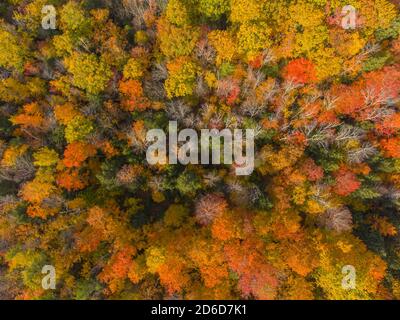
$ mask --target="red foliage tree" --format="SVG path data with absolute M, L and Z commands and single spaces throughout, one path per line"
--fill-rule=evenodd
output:
M 323 177 L 324 173 L 322 168 L 316 165 L 313 159 L 307 159 L 304 163 L 302 167 L 302 170 L 306 175 L 309 181 L 317 181 L 321 179 Z
M 75 191 L 83 189 L 88 185 L 87 176 L 86 174 L 79 173 L 79 169 L 71 169 L 60 172 L 57 177 L 57 184 L 62 187 L 69 191 Z
M 265 249 L 262 241 L 250 238 L 243 241 L 244 242 L 236 241 L 230 243 L 225 246 L 225 253 L 229 266 L 234 272 L 238 274 L 239 278 L 238 286 L 244 297 L 254 296 L 258 299 L 272 299 L 275 295 L 278 284 L 278 280 L 276 275 L 276 271 L 266 260 L 263 253 Z
M 400 138 L 398 137 L 393 137 L 395 138 L 390 138 L 381 140 L 380 142 L 381 146 L 384 151 L 386 157 L 393 158 L 399 158 L 400 156 Z
M 316 75 L 314 64 L 310 61 L 304 58 L 299 58 L 294 60 L 290 61 L 284 70 L 284 78 L 300 84 L 312 83 L 317 80 Z
M 88 158 L 96 154 L 96 149 L 91 145 L 84 142 L 78 141 L 74 141 L 65 148 L 64 155 L 63 164 L 67 167 L 80 167 L 83 162 Z
M 335 175 L 336 181 L 336 183 L 334 187 L 334 192 L 339 195 L 344 196 L 346 196 L 357 190 L 360 186 L 361 184 L 354 173 L 343 167 L 337 171 Z

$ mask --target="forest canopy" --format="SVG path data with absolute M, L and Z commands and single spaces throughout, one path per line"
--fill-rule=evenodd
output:
M 400 16 L 399 1 L 383 0 L 7 0 L 0 2 L 0 299 L 400 299 Z M 176 121 L 180 129 L 252 129 L 255 133 L 255 169 L 248 177 L 235 175 L 236 163 L 215 165 L 149 164 L 146 160 L 146 132 L 157 127 L 167 132 L 169 121 Z M 48 291 L 43 285 L 43 266 L 55 266 L 56 286 Z M 346 287 L 347 269 L 354 272 L 355 280 Z

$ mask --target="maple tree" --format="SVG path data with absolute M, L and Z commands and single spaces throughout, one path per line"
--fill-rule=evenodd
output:
M 303 84 L 312 82 L 316 80 L 316 76 L 313 64 L 309 61 L 305 59 L 299 58 L 300 59 L 293 60 L 286 66 L 285 73 L 285 78 L 289 80 L 293 81 L 297 83 Z

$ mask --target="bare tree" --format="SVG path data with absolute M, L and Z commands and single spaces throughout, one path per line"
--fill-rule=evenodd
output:
M 203 196 L 197 201 L 195 209 L 195 214 L 197 221 L 201 224 L 206 225 L 212 222 L 216 217 L 224 212 L 228 205 L 222 194 L 216 193 L 212 193 Z
M 32 162 L 28 157 L 24 155 L 24 156 L 18 158 L 14 166 L 4 166 L 0 167 L 0 179 L 4 180 L 17 182 L 17 183 L 31 179 L 34 175 L 35 169 Z
M 306 137 L 308 143 L 318 145 L 326 149 L 334 137 L 334 130 L 339 124 L 329 124 L 319 125 L 315 121 L 299 129 Z M 284 138 L 287 139 L 287 137 Z
M 162 81 L 168 78 L 168 72 L 165 64 L 161 63 L 156 63 L 153 67 L 151 71 L 152 79 L 155 81 Z
M 247 115 L 253 118 L 259 116 L 267 109 L 268 105 L 267 103 L 258 103 L 256 98 L 254 94 L 250 94 L 252 95 L 248 95 L 244 102 L 241 105 L 240 109 L 239 109 L 241 114 L 246 115 Z
M 375 44 L 369 43 L 367 43 L 367 44 L 360 53 L 355 56 L 354 59 L 354 63 L 346 66 L 345 64 L 343 72 L 342 74 L 349 73 L 350 73 L 357 70 L 362 63 L 371 56 L 380 51 L 380 45 L 376 43 Z
M 161 176 L 152 176 L 149 181 L 149 186 L 152 190 L 156 192 L 160 192 L 164 190 L 164 181 L 165 179 Z
M 247 70 L 247 77 L 245 81 L 244 80 L 243 91 L 245 95 L 248 90 L 253 90 L 257 88 L 265 79 L 266 77 L 264 73 L 259 70 L 254 70 L 253 68 L 249 67 Z
M 194 120 L 191 107 L 186 104 L 181 100 L 173 100 L 167 104 L 167 113 L 170 119 L 178 121 L 179 123 L 183 123 L 185 125 L 190 126 L 194 124 Z
M 335 137 L 335 143 L 341 145 L 346 142 L 350 140 L 360 140 L 363 136 L 365 132 L 360 128 L 349 125 L 342 125 L 337 133 Z
M 216 53 L 215 49 L 210 45 L 207 39 L 201 39 L 197 44 L 195 50 L 195 51 L 196 56 L 204 67 L 208 64 L 212 64 L 213 63 L 215 59 Z
M 203 77 L 197 77 L 196 85 L 195 90 L 196 95 L 203 98 L 208 96 L 209 91 L 207 85 L 204 80 Z
M 217 84 L 216 95 L 221 98 L 227 98 L 232 91 L 239 85 L 232 80 L 233 79 L 225 78 L 227 79 L 223 79 L 219 80 Z
M 19 201 L 17 197 L 13 195 L 6 195 L 2 197 L 0 197 L 0 214 L 5 212 L 8 209 L 6 208 L 14 207 Z
M 209 187 L 214 187 L 221 179 L 221 178 L 216 171 L 211 171 L 213 172 L 208 172 L 208 173 L 204 175 L 203 179 L 206 186 L 207 185 Z
M 335 108 L 338 97 L 335 97 L 329 94 L 330 93 L 325 93 L 323 94 L 324 100 L 323 98 L 323 103 L 325 110 L 329 111 Z
M 145 14 L 146 10 L 150 7 L 150 1 L 148 0 L 122 0 L 122 7 L 121 14 L 122 16 L 132 18 L 133 23 L 136 28 L 140 28 L 144 25 L 145 19 Z
M 360 163 L 366 160 L 372 156 L 377 153 L 377 151 L 375 147 L 374 147 L 369 143 L 364 143 L 361 147 L 354 150 L 350 150 L 347 155 L 348 159 L 350 163 Z
M 165 99 L 166 95 L 166 94 L 163 82 L 155 81 L 144 80 L 144 90 L 145 94 L 149 99 L 161 101 L 161 100 Z
M 325 213 L 320 216 L 319 223 L 323 226 L 330 230 L 336 231 L 336 232 L 340 233 L 344 232 L 351 231 L 353 227 L 352 215 L 350 211 L 347 207 L 343 206 L 344 207 L 334 208 L 328 209 Z
M 262 64 L 265 65 L 266 65 L 276 60 L 276 58 L 271 50 L 267 48 L 268 49 L 264 49 L 262 53 L 263 57 L 263 61 Z

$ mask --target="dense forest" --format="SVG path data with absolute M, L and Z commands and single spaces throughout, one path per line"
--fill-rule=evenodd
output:
M 0 299 L 400 299 L 400 4 L 391 0 L 5 0 L 0 2 Z M 169 121 L 177 121 L 179 128 L 250 129 L 255 131 L 255 169 L 249 176 L 235 175 L 236 163 L 215 165 L 149 164 L 146 159 L 148 129 L 161 128 L 167 132 Z M 56 286 L 50 289 L 43 287 L 43 266 L 55 266 Z M 355 277 L 350 287 L 343 284 L 348 269 Z

